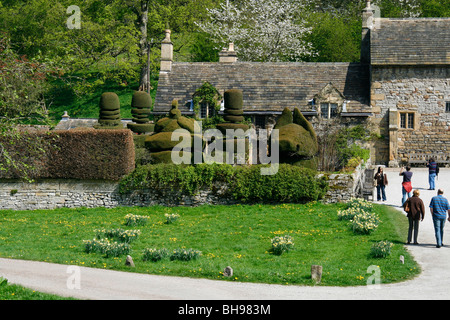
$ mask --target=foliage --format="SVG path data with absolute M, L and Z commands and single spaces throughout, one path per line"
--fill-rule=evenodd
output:
M 328 185 L 324 178 L 316 179 L 316 171 L 300 167 L 284 164 L 279 165 L 278 172 L 274 175 L 261 175 L 261 165 L 233 167 L 227 164 L 201 164 L 189 166 L 170 164 L 158 164 L 152 165 L 140 166 L 120 181 L 119 191 L 123 193 L 135 190 L 156 190 L 168 188 L 173 189 L 179 189 L 181 193 L 192 195 L 197 193 L 202 188 L 212 188 L 216 181 L 227 186 L 228 190 L 234 198 L 244 203 L 261 202 L 305 202 L 320 199 L 326 192 Z
M 389 241 L 380 241 L 372 245 L 370 252 L 373 257 L 378 258 L 385 258 L 391 254 L 391 248 L 393 247 L 393 243 Z
M 282 253 L 287 252 L 293 249 L 294 245 L 293 238 L 289 235 L 286 235 L 282 236 L 278 236 L 274 237 L 271 241 L 272 247 L 272 252 L 277 255 L 281 255 Z
M 322 134 L 318 136 L 319 144 L 319 157 L 320 169 L 324 171 L 339 171 L 347 166 L 347 170 L 353 170 L 362 160 L 367 161 L 370 157 L 370 150 L 361 146 L 372 138 L 370 130 L 361 125 L 357 125 L 344 128 L 340 128 L 334 125 L 332 121 L 329 124 L 329 129 L 324 130 Z
M 208 106 L 212 106 L 218 112 L 220 108 L 220 101 L 222 100 L 222 96 L 218 91 L 213 85 L 206 81 L 199 89 L 198 87 L 193 95 L 194 113 L 199 116 L 200 104 L 205 102 Z
M 355 62 L 359 61 L 360 57 L 361 29 L 361 19 L 351 19 L 347 16 L 334 15 L 329 12 L 320 12 L 309 15 L 307 19 L 312 28 L 311 33 L 306 36 L 307 41 L 311 42 L 313 50 L 317 53 L 315 55 L 307 56 L 302 60 L 314 62 Z
M 282 61 L 297 60 L 302 56 L 311 55 L 310 45 L 303 40 L 302 36 L 310 32 L 300 17 L 302 13 L 302 0 L 278 0 L 274 1 L 248 0 L 246 1 L 221 3 L 218 8 L 208 9 L 209 20 L 196 23 L 202 31 L 210 34 L 212 39 L 217 43 L 218 48 L 225 47 L 231 42 L 235 44 L 238 57 L 242 60 L 249 61 Z

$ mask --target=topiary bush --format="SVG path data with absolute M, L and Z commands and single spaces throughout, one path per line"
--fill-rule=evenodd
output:
M 274 128 L 278 130 L 279 136 L 279 147 L 280 163 L 287 163 L 301 166 L 316 170 L 318 165 L 318 160 L 317 156 L 318 152 L 318 143 L 316 134 L 312 126 L 296 107 L 293 113 L 286 107 L 283 111 Z
M 147 92 L 141 91 L 136 91 L 133 95 L 131 105 L 131 109 L 132 119 L 134 123 L 127 124 L 127 127 L 134 132 L 139 134 L 144 133 L 153 132 L 154 128 L 154 124 L 149 123 L 150 119 L 149 118 L 151 113 L 152 101 L 151 96 Z
M 120 108 L 120 104 L 119 97 L 113 92 L 106 92 L 101 95 L 99 105 L 100 110 L 99 115 L 98 125 L 94 126 L 96 128 L 110 127 L 113 128 L 123 128 L 121 123 Z

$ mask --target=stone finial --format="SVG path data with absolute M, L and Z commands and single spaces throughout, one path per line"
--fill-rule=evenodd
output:
M 165 37 L 163 41 L 161 42 L 164 43 L 172 43 L 171 40 L 170 35 L 171 37 L 171 30 L 169 29 L 165 29 Z
M 173 44 L 171 41 L 170 36 L 171 32 L 168 28 L 165 31 L 165 37 L 161 45 L 161 56 L 160 71 L 166 72 L 170 72 L 172 67 L 173 59 Z
M 234 43 L 230 42 L 229 45 L 228 49 L 224 48 L 219 54 L 219 62 L 224 63 L 233 63 L 237 61 L 237 57 L 236 53 L 234 49 Z
M 64 111 L 64 113 L 62 117 L 62 121 L 66 121 L 70 119 L 70 118 L 67 111 Z

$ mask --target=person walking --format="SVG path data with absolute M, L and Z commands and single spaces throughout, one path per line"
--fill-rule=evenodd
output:
M 410 172 L 411 168 L 410 166 L 406 166 L 406 172 L 404 167 L 402 167 L 400 173 L 398 175 L 403 176 L 402 187 L 402 206 L 404 206 L 405 201 L 412 196 L 411 193 L 412 189 L 412 185 L 411 181 L 413 173 L 411 171 Z
M 435 232 L 436 242 L 436 247 L 439 248 L 443 245 L 443 234 L 445 222 L 448 213 L 448 219 L 450 222 L 450 206 L 448 201 L 443 195 L 444 191 L 442 189 L 438 189 L 437 196 L 435 196 L 431 199 L 430 206 L 430 211 L 432 215 Z
M 419 221 L 423 221 L 425 213 L 425 207 L 423 201 L 419 197 L 421 192 L 417 189 L 413 191 L 413 196 L 407 199 L 404 205 L 405 212 L 407 212 L 407 216 L 409 223 L 408 236 L 407 240 L 407 244 L 411 243 L 413 233 L 414 231 L 414 244 L 417 245 L 418 243 Z
M 388 184 L 388 182 L 386 174 L 384 174 L 383 169 L 382 167 L 378 167 L 378 170 L 374 177 L 376 181 L 377 197 L 377 201 L 382 201 L 380 200 L 386 201 L 386 197 L 385 188 Z
M 438 165 L 433 158 L 430 158 L 427 164 L 425 165 L 428 167 L 429 171 L 429 190 L 435 190 L 435 179 L 437 176 L 439 172 L 439 168 Z

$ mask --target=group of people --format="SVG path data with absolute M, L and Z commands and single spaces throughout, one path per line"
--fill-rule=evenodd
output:
M 411 169 L 408 165 L 406 168 L 401 168 L 399 175 L 403 176 L 402 187 L 402 206 L 406 213 L 409 221 L 409 225 L 407 243 L 410 244 L 413 238 L 413 244 L 418 244 L 419 221 L 423 221 L 425 214 L 425 206 L 420 196 L 420 191 L 417 189 L 413 191 L 412 184 L 412 174 Z M 440 248 L 442 245 L 445 221 L 448 214 L 448 220 L 450 223 L 450 205 L 448 200 L 444 196 L 444 190 L 438 189 L 436 196 L 432 197 L 429 206 L 430 211 L 433 221 L 435 231 L 436 247 Z M 374 177 L 376 181 L 377 197 L 377 201 L 386 201 L 386 195 L 385 188 L 388 184 L 387 176 L 383 173 L 383 168 L 379 167 L 377 172 Z M 439 173 L 439 167 L 433 158 L 427 162 L 429 181 L 429 190 L 435 190 L 435 180 Z

